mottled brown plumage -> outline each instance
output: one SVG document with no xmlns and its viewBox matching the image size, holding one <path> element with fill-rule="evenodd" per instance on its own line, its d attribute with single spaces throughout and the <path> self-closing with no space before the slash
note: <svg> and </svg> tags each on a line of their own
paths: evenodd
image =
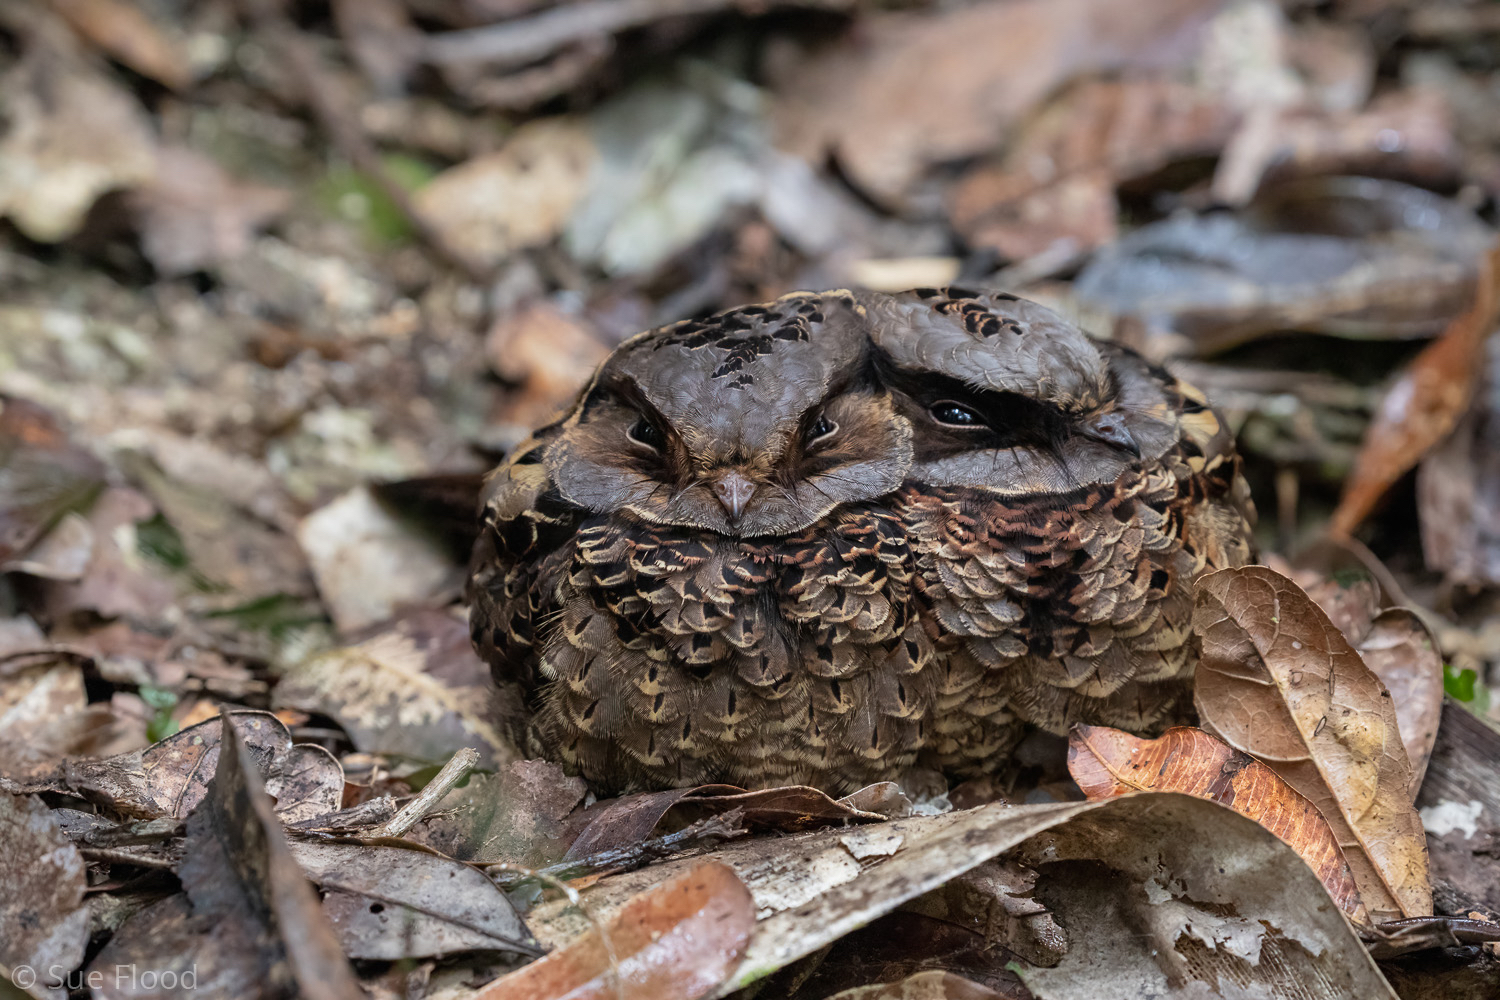
<svg viewBox="0 0 1500 1000">
<path fill-rule="evenodd" d="M 994 767 L 1028 722 L 1059 732 L 1074 720 L 1150 729 L 1178 703 L 1193 662 L 1191 581 L 1202 570 L 1247 561 L 1249 502 L 1229 436 L 1201 396 L 1130 352 L 1090 339 L 1034 302 L 945 289 L 891 296 L 841 291 L 798 295 L 648 332 L 624 344 L 606 363 L 569 413 L 525 444 L 489 481 L 471 585 L 474 642 L 502 680 L 520 680 L 535 696 L 534 737 L 604 792 L 721 781 L 750 786 L 806 781 L 838 792 L 928 765 L 962 776 Z"/>
</svg>

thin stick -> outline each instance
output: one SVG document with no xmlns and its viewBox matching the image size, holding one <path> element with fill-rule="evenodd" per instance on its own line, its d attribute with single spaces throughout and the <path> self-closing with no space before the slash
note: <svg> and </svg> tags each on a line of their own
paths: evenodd
<svg viewBox="0 0 1500 1000">
<path fill-rule="evenodd" d="M 553 7 L 536 14 L 483 27 L 430 35 L 419 50 L 425 61 L 437 65 L 484 63 L 499 65 L 521 65 L 544 58 L 565 47 L 586 40 L 641 27 L 663 19 L 740 8 L 760 12 L 777 5 L 839 10 L 850 8 L 854 0 L 767 0 L 758 3 L 741 0 L 584 0 L 580 2 Z"/>
<path fill-rule="evenodd" d="M 455 754 L 418 796 L 406 805 L 385 823 L 373 830 L 372 837 L 400 837 L 431 811 L 444 796 L 473 769 L 479 758 L 478 750 L 466 747 Z"/>
<path fill-rule="evenodd" d="M 391 176 L 382 163 L 377 151 L 350 114 L 340 107 L 335 97 L 336 83 L 322 68 L 317 55 L 308 43 L 280 11 L 275 0 L 241 0 L 257 30 L 283 55 L 297 84 L 302 98 L 334 145 L 362 173 L 369 177 L 391 201 L 421 239 L 439 255 L 474 281 L 484 284 L 490 276 L 490 269 L 454 244 L 441 229 L 433 225 L 418 212 L 408 190 Z"/>
</svg>

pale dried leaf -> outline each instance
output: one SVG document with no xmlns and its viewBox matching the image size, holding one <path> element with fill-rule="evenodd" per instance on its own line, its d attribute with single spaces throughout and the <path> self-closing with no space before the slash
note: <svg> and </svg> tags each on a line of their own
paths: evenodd
<svg viewBox="0 0 1500 1000">
<path fill-rule="evenodd" d="M 454 567 L 435 540 L 386 511 L 365 487 L 358 487 L 307 516 L 298 527 L 297 537 L 313 571 L 320 594 L 340 632 L 347 633 L 391 618 L 401 606 L 428 604 L 454 578 Z"/>
<path fill-rule="evenodd" d="M 494 265 L 519 250 L 547 243 L 560 233 L 585 192 L 595 155 L 593 142 L 585 128 L 572 117 L 535 120 L 522 126 L 500 151 L 472 159 L 443 172 L 416 192 L 413 199 L 419 213 L 457 247 L 481 261 Z"/>
<path fill-rule="evenodd" d="M 476 950 L 501 950 L 539 955 L 527 930 L 502 891 L 479 870 L 461 862 L 416 850 L 389 847 L 299 841 L 290 844 L 292 854 L 307 876 L 325 891 L 323 907 L 340 938 L 345 954 L 352 958 L 390 961 Z"/>
<path fill-rule="evenodd" d="M 464 623 L 443 612 L 431 611 L 411 615 L 359 644 L 320 654 L 289 669 L 275 689 L 274 705 L 327 714 L 340 722 L 359 751 L 394 755 L 427 763 L 444 762 L 459 749 L 473 745 L 481 751 L 481 769 L 496 769 L 518 758 L 501 727 L 514 709 L 489 679 L 489 670 L 473 651 Z"/>
</svg>

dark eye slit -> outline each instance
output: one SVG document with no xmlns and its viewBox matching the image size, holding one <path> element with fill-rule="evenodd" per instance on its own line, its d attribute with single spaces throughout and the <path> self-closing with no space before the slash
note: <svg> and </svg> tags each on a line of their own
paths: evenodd
<svg viewBox="0 0 1500 1000">
<path fill-rule="evenodd" d="M 924 412 L 930 427 L 938 430 L 943 440 L 936 450 L 945 452 L 1016 447 L 1039 447 L 1056 451 L 1071 434 L 1072 420 L 1060 408 L 1017 393 L 974 389 L 962 381 L 933 372 L 911 372 L 889 365 L 882 365 L 882 378 L 893 390 L 907 396 Z M 957 412 L 934 412 L 934 407 L 944 411 L 954 407 L 973 413 L 981 422 L 966 426 L 959 421 Z"/>
</svg>

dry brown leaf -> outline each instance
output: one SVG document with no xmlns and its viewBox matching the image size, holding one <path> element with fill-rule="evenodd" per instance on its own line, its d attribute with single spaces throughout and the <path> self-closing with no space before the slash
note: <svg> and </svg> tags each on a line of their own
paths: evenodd
<svg viewBox="0 0 1500 1000">
<path fill-rule="evenodd" d="M 39 788 L 78 794 L 123 815 L 150 819 L 165 816 L 183 819 L 205 798 L 220 755 L 220 719 L 214 719 L 183 730 L 143 750 L 99 760 L 73 760 L 60 769 L 61 773 L 36 782 Z M 266 785 L 276 797 L 278 814 L 288 823 L 313 819 L 339 810 L 345 780 L 340 764 L 325 748 L 310 744 L 294 744 L 286 727 L 268 712 L 235 710 L 226 716 L 267 769 Z"/>
<path fill-rule="evenodd" d="M 190 62 L 185 52 L 142 12 L 138 5 L 123 0 L 52 0 L 52 5 L 80 35 L 102 50 L 137 72 L 175 90 L 181 90 L 191 82 Z"/>
<path fill-rule="evenodd" d="M 780 90 L 781 145 L 816 163 L 831 148 L 853 180 L 876 199 L 898 203 L 928 166 L 983 154 L 996 146 L 1009 127 L 1063 81 L 1091 72 L 1183 60 L 1192 48 L 1185 43 L 1206 21 L 1218 4 L 1201 0 L 1157 0 L 1124 6 L 1104 0 L 1017 0 L 928 12 L 906 11 L 864 15 L 857 39 L 804 58 Z M 985 58 L 957 58 L 954 53 L 980 53 Z"/>
<path fill-rule="evenodd" d="M 314 1000 L 357 1000 L 363 995 L 312 888 L 291 853 L 269 788 L 262 784 L 257 757 L 241 737 L 242 727 L 225 715 L 220 724 L 219 753 L 209 791 L 188 819 L 185 854 L 178 871 L 185 894 L 137 913 L 117 932 L 89 966 L 103 984 L 94 995 L 111 999 L 139 996 L 137 981 L 114 975 L 118 969 L 153 970 L 164 995 L 190 994 L 197 988 L 212 996 L 298 996 Z M 192 985 L 177 991 L 184 975 L 192 975 Z"/>
<path fill-rule="evenodd" d="M 62 1000 L 67 996 L 60 973 L 70 972 L 82 961 L 89 936 L 89 911 L 83 900 L 87 886 L 85 862 L 51 811 L 38 797 L 0 795 L 0 897 L 0 974 L 39 1000 Z"/>
<path fill-rule="evenodd" d="M 1386 393 L 1366 434 L 1354 468 L 1345 483 L 1344 494 L 1331 519 L 1328 532 L 1337 538 L 1350 535 L 1378 503 L 1389 487 L 1451 433 L 1466 411 L 1483 365 L 1484 345 L 1500 318 L 1500 247 L 1493 248 L 1481 262 L 1473 305 L 1450 323 L 1444 333 L 1417 356 Z"/>
<path fill-rule="evenodd" d="M 1347 864 L 1331 829 L 1316 807 L 1268 767 L 1198 728 L 1174 727 L 1156 739 L 1147 740 L 1116 729 L 1075 724 L 1069 738 L 1068 766 L 1071 774 L 1089 799 L 1101 799 L 1141 790 L 1174 791 L 1212 800 L 1256 821 L 1292 847 L 1315 872 L 1336 903 L 1357 923 L 1369 922 Z"/>
<path fill-rule="evenodd" d="M 548 1000 L 565 996 L 573 1000 L 612 1000 L 622 993 L 632 1000 L 697 1000 L 718 986 L 737 966 L 756 921 L 752 896 L 731 867 L 710 861 L 633 897 L 607 924 L 608 946 L 598 930 L 589 931 L 565 947 L 491 984 L 475 996 L 473 1000 Z"/>
<path fill-rule="evenodd" d="M 1178 80 L 1143 78 L 1132 80 L 1083 80 L 1026 121 L 999 163 L 984 163 L 968 171 L 953 185 L 948 198 L 949 218 L 970 247 L 992 247 L 1007 259 L 1023 259 L 1046 250 L 1060 240 L 1069 239 L 1080 253 L 1111 242 L 1117 235 L 1118 208 L 1114 192 L 1119 183 L 1158 169 L 1176 160 L 1217 153 L 1232 131 L 1235 115 L 1229 114 L 1222 96 Z M 932 282 L 913 282 L 902 288 Z"/>
<path fill-rule="evenodd" d="M 1330 577 L 1311 569 L 1288 568 L 1286 573 L 1317 604 L 1357 650 L 1368 668 L 1380 679 L 1394 701 L 1401 738 L 1413 767 L 1412 798 L 1416 797 L 1436 741 L 1444 694 L 1442 655 L 1436 640 L 1423 620 L 1405 607 L 1380 610 L 1381 590 L 1373 579 L 1363 576 L 1345 586 L 1336 575 Z"/>
<path fill-rule="evenodd" d="M 1389 693 L 1327 616 L 1295 583 L 1263 566 L 1221 570 L 1200 580 L 1193 627 L 1203 640 L 1203 652 L 1195 677 L 1195 702 L 1204 728 L 1268 765 L 1319 808 L 1337 837 L 1371 917 L 1377 921 L 1400 916 L 1425 916 L 1433 912 L 1424 833 L 1410 797 L 1413 770 L 1401 740 L 1395 709 Z"/>
<path fill-rule="evenodd" d="M 242 255 L 250 248 L 255 233 L 291 207 L 291 193 L 280 189 L 238 180 L 207 155 L 182 147 L 165 147 L 158 151 L 158 170 L 153 180 L 131 192 L 128 199 L 138 218 L 143 252 L 162 275 L 173 276 L 211 268 Z"/>
<path fill-rule="evenodd" d="M 0 396 L 0 570 L 20 568 L 12 564 L 68 513 L 87 507 L 103 486 L 105 472 L 102 464 L 91 454 L 73 443 L 57 419 L 43 407 L 24 399 Z"/>
<path fill-rule="evenodd" d="M 486 336 L 485 350 L 491 369 L 502 378 L 519 385 L 519 392 L 508 394 L 490 420 L 528 430 L 551 420 L 574 399 L 610 351 L 586 323 L 546 301 L 536 301 L 499 316 Z"/>
</svg>

